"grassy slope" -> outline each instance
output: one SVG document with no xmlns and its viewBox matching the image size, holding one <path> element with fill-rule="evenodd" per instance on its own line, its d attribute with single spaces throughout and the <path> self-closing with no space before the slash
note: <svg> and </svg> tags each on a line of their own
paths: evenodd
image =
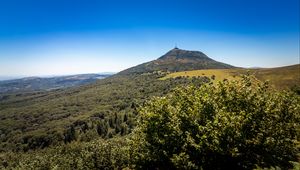
<svg viewBox="0 0 300 170">
<path fill-rule="evenodd" d="M 246 74 L 248 72 L 256 77 L 258 80 L 263 81 L 269 81 L 271 85 L 278 89 L 286 89 L 290 88 L 294 86 L 300 85 L 300 64 L 296 65 L 289 66 L 275 68 L 263 69 L 217 69 L 199 70 L 187 71 L 171 73 L 161 79 L 165 80 L 169 78 L 184 77 L 204 77 L 202 76 L 210 77 L 215 76 L 215 81 L 220 81 L 226 79 L 230 80 L 239 79 L 240 75 Z"/>
<path fill-rule="evenodd" d="M 269 80 L 271 85 L 274 85 L 276 88 L 281 89 L 286 89 L 298 85 L 296 86 L 300 86 L 300 64 L 296 65 L 275 68 L 265 69 L 257 69 L 253 70 L 253 73 L 258 80 L 264 81 Z"/>
<path fill-rule="evenodd" d="M 206 69 L 204 70 L 197 70 L 189 71 L 177 72 L 169 74 L 161 79 L 164 80 L 165 80 L 169 78 L 184 77 L 203 77 L 205 76 L 211 78 L 214 74 L 215 78 L 215 81 L 220 81 L 224 79 L 233 80 L 238 78 L 236 75 L 235 77 L 236 73 L 237 73 L 241 71 L 240 69 Z"/>
</svg>

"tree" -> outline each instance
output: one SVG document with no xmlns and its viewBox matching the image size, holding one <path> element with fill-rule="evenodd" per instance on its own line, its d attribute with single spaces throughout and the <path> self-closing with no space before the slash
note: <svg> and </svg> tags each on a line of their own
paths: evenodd
<svg viewBox="0 0 300 170">
<path fill-rule="evenodd" d="M 299 129 L 300 103 L 299 96 L 288 92 L 277 92 L 269 88 L 267 83 L 257 83 L 248 77 L 243 77 L 242 81 L 226 81 L 220 82 L 216 85 L 212 84 L 204 85 L 200 87 L 190 86 L 183 88 L 178 88 L 165 97 L 155 98 L 146 104 L 140 111 L 141 116 L 133 137 L 133 142 L 135 146 L 136 161 L 137 167 L 181 169 L 222 169 L 226 168 L 235 169 L 252 169 L 258 166 L 262 167 L 277 166 L 284 168 L 288 168 L 291 166 L 289 161 L 297 161 Z"/>
<path fill-rule="evenodd" d="M 212 80 L 215 80 L 215 77 L 217 76 L 213 75 L 211 77 Z"/>
<path fill-rule="evenodd" d="M 65 143 L 71 142 L 72 141 L 76 139 L 76 132 L 74 126 L 72 126 L 66 130 L 64 134 L 64 139 Z"/>
</svg>

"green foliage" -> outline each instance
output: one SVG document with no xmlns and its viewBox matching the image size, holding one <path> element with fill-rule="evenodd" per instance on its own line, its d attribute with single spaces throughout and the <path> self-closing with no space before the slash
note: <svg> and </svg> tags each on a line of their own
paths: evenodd
<svg viewBox="0 0 300 170">
<path fill-rule="evenodd" d="M 231 82 L 225 81 L 215 85 L 205 85 L 200 87 L 190 86 L 183 88 L 178 88 L 165 97 L 158 97 L 153 99 L 144 106 L 141 110 L 141 117 L 133 138 L 135 151 L 137 168 L 184 169 L 223 169 L 227 168 L 234 169 L 252 169 L 258 166 L 263 167 L 277 166 L 285 169 L 291 167 L 290 161 L 297 161 L 297 154 L 299 150 L 299 145 L 300 101 L 299 96 L 286 92 L 278 92 L 270 90 L 267 84 L 252 84 L 249 77 L 243 77 L 243 81 L 235 81 Z"/>
<path fill-rule="evenodd" d="M 300 85 L 296 86 L 293 86 L 291 89 L 292 91 L 299 95 L 300 95 Z"/>
<path fill-rule="evenodd" d="M 129 144 L 127 140 L 123 138 L 113 138 L 115 139 L 105 140 L 101 139 L 89 142 L 74 142 L 67 145 L 58 147 L 50 148 L 43 150 L 38 150 L 25 153 L 16 153 L 8 152 L 4 154 L 0 155 L 0 169 L 17 169 L 21 170 L 32 169 L 62 169 L 66 170 L 71 169 L 118 169 L 129 167 L 130 159 L 131 157 L 129 148 Z"/>
</svg>

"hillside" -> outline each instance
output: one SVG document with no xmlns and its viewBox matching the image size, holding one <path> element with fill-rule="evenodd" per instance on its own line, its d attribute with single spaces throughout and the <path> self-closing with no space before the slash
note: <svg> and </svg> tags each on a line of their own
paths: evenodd
<svg viewBox="0 0 300 170">
<path fill-rule="evenodd" d="M 186 77 L 205 77 L 205 76 L 210 78 L 214 77 L 214 81 L 221 81 L 225 79 L 231 80 L 235 80 L 240 78 L 240 76 L 249 73 L 249 74 L 254 76 L 259 80 L 263 82 L 265 81 L 269 81 L 271 86 L 272 86 L 278 89 L 289 89 L 295 86 L 299 86 L 300 84 L 300 64 L 289 66 L 284 67 L 272 68 L 268 68 L 246 69 L 216 69 L 198 70 L 186 71 L 171 73 L 162 78 L 162 80 L 169 79 L 167 78 Z"/>
<path fill-rule="evenodd" d="M 51 90 L 63 88 L 72 87 L 87 84 L 94 82 L 99 79 L 102 79 L 111 75 L 107 74 L 78 74 L 80 75 L 59 76 L 51 77 L 47 78 L 39 77 L 28 77 L 19 79 L 0 81 L 0 94 L 3 93 L 12 93 L 29 92 L 36 91 Z"/>
<path fill-rule="evenodd" d="M 124 75 L 129 74 L 138 74 L 156 71 L 173 72 L 184 71 L 188 70 L 211 69 L 219 69 L 234 68 L 234 66 L 216 61 L 208 57 L 208 56 L 201 52 L 197 51 L 191 51 L 174 48 L 168 52 L 164 55 L 155 60 L 130 68 L 123 71 L 118 74 Z"/>
<path fill-rule="evenodd" d="M 65 89 L 58 89 L 50 91 L 37 91 L 24 93 L 4 94 L 0 95 L 0 151 L 5 152 L 10 150 L 17 151 L 27 151 L 32 149 L 43 148 L 53 145 L 59 145 L 73 141 L 88 141 L 98 138 L 102 138 L 107 139 L 116 136 L 122 136 L 130 133 L 136 124 L 137 108 L 142 105 L 153 96 L 164 96 L 176 87 L 191 84 L 199 86 L 210 81 L 208 77 L 203 76 L 191 78 L 185 77 L 181 78 L 161 80 L 168 72 L 172 72 L 184 70 L 205 69 L 205 68 L 218 69 L 230 68 L 235 69 L 233 66 L 215 61 L 209 58 L 204 54 L 200 52 L 173 49 L 158 59 L 123 71 L 110 77 L 95 82 L 87 85 Z"/>
<path fill-rule="evenodd" d="M 279 89 L 287 89 L 291 88 L 295 86 L 300 86 L 300 64 L 298 64 L 296 65 L 289 66 L 283 67 L 274 68 L 262 69 L 255 69 L 250 71 L 255 75 L 255 77 L 258 79 L 262 81 L 267 81 L 267 79 L 270 83 L 270 84 Z"/>
<path fill-rule="evenodd" d="M 153 96 L 161 96 L 166 94 L 174 88 L 178 86 L 192 83 L 200 85 L 210 80 L 205 78 L 195 79 L 186 79 L 161 81 L 160 78 L 166 75 L 162 72 L 143 72 L 144 74 L 125 74 L 120 73 L 84 86 L 65 89 L 58 89 L 50 91 L 42 91 L 26 93 L 10 94 L 4 94 L 0 95 L 0 131 L 2 135 L 0 137 L 0 147 L 1 151 L 13 150 L 22 151 L 26 151 L 31 149 L 42 148 L 52 145 L 67 143 L 74 140 L 84 141 L 88 141 L 98 137 L 106 138 L 110 138 L 117 135 L 125 135 L 131 132 L 135 125 L 136 113 L 137 107 Z M 182 63 L 179 67 L 184 66 Z"/>
</svg>

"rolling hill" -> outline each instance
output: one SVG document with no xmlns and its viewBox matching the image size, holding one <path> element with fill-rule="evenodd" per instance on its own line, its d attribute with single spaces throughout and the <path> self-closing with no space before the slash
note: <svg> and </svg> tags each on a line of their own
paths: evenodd
<svg viewBox="0 0 300 170">
<path fill-rule="evenodd" d="M 53 145 L 58 145 L 76 140 L 77 141 L 88 141 L 98 138 L 110 138 L 117 136 L 129 134 L 135 126 L 137 112 L 137 108 L 153 96 L 163 96 L 178 86 L 185 86 L 189 84 L 194 84 L 198 86 L 209 81 L 209 74 L 215 74 L 219 79 L 218 74 L 223 74 L 224 69 L 234 70 L 238 68 L 227 64 L 215 61 L 201 52 L 181 50 L 176 48 L 170 51 L 156 60 L 133 67 L 107 78 L 85 85 L 78 87 L 73 87 L 66 89 L 58 89 L 50 91 L 37 91 L 25 93 L 0 94 L 0 152 L 13 151 L 27 151 L 33 149 L 44 148 Z M 181 72 L 173 73 L 179 71 L 196 70 L 201 69 L 214 69 L 214 72 L 210 73 L 206 72 L 207 76 L 185 77 L 161 80 L 166 76 L 169 76 L 181 74 Z M 270 75 L 268 70 L 264 70 L 264 75 Z M 231 73 L 226 73 L 225 77 L 233 75 Z"/>
</svg>

